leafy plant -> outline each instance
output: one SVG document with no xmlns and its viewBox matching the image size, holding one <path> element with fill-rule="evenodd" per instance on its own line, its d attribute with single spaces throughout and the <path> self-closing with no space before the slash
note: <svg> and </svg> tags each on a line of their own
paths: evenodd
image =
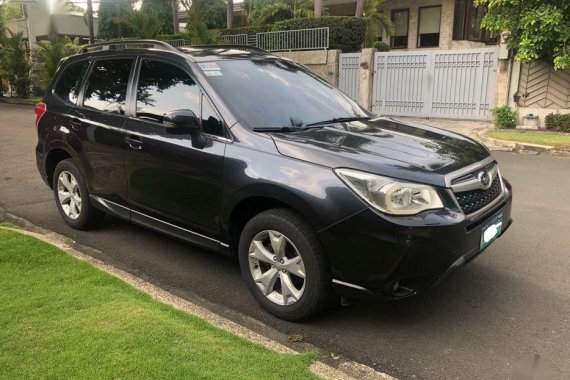
<svg viewBox="0 0 570 380">
<path fill-rule="evenodd" d="M 516 111 L 511 110 L 510 106 L 506 105 L 501 106 L 491 109 L 493 117 L 493 121 L 495 125 L 499 128 L 514 128 L 516 125 L 516 119 L 517 115 Z"/>
<path fill-rule="evenodd" d="M 313 0 L 280 0 L 261 6 L 258 13 L 256 13 L 256 18 L 253 20 L 254 24 L 260 25 L 271 24 L 280 21 L 292 19 L 314 17 L 314 9 Z"/>
<path fill-rule="evenodd" d="M 29 59 L 29 53 L 26 42 L 23 37 L 23 32 L 15 33 L 8 31 L 8 36 L 0 36 L 0 43 L 3 47 L 0 50 L 0 74 L 4 78 L 15 88 L 16 92 L 19 97 L 27 99 L 30 93 L 31 81 L 30 77 L 31 65 Z"/>
<path fill-rule="evenodd" d="M 161 31 L 166 34 L 170 34 L 173 33 L 173 15 L 172 0 L 143 0 L 140 10 L 143 14 L 151 13 L 157 17 L 161 24 Z M 152 34 L 151 30 L 148 34 Z"/>
<path fill-rule="evenodd" d="M 45 91 L 52 79 L 62 58 L 66 57 L 75 53 L 77 49 L 69 38 L 65 36 L 62 37 L 52 34 L 48 37 L 48 41 L 43 41 L 37 42 L 38 47 L 36 52 L 40 62 L 42 63 L 39 74 L 40 84 L 40 88 Z"/>
<path fill-rule="evenodd" d="M 374 41 L 373 48 L 380 52 L 387 52 L 391 50 L 390 45 L 382 41 L 376 41 L 375 43 Z"/>
<path fill-rule="evenodd" d="M 369 48 L 372 47 L 377 39 L 378 31 L 382 26 L 388 36 L 395 34 L 395 27 L 393 23 L 387 15 L 378 11 L 378 7 L 386 0 L 368 0 L 364 8 L 364 18 L 366 21 L 366 27 L 365 46 Z"/>
<path fill-rule="evenodd" d="M 477 4 L 483 4 L 489 9 L 482 21 L 481 26 L 495 32 L 500 33 L 508 30 L 511 34 L 508 43 L 509 48 L 516 50 L 515 58 L 522 62 L 529 62 L 540 59 L 551 62 L 556 69 L 570 68 L 570 1 L 566 0 L 482 0 L 476 0 Z"/>
<path fill-rule="evenodd" d="M 549 113 L 545 118 L 545 124 L 547 129 L 560 132 L 570 132 L 570 114 L 559 114 Z"/>
<path fill-rule="evenodd" d="M 324 16 L 319 18 L 300 18 L 278 22 L 273 25 L 271 30 L 275 31 L 284 30 L 309 29 L 312 28 L 329 27 L 329 49 L 339 49 L 345 52 L 354 52 L 360 50 L 364 40 L 366 29 L 366 19 L 349 16 Z"/>
<path fill-rule="evenodd" d="M 220 33 L 216 30 L 209 30 L 209 28 L 218 27 L 225 27 L 226 23 L 225 15 L 226 7 L 223 1 L 216 0 L 212 1 L 206 0 L 184 0 L 182 3 L 187 10 L 188 18 L 188 22 L 186 26 L 186 32 L 190 37 L 192 44 L 211 44 L 216 42 L 217 37 Z"/>
<path fill-rule="evenodd" d="M 150 10 L 145 12 L 138 10 L 139 11 L 134 11 L 127 15 L 126 20 L 126 24 L 130 29 L 133 36 L 145 39 L 153 39 L 163 30 L 164 22 L 158 13 Z"/>
<path fill-rule="evenodd" d="M 104 39 L 109 39 L 120 38 L 131 35 L 131 31 L 126 24 L 126 19 L 133 11 L 131 3 L 127 0 L 117 0 L 117 2 L 101 2 L 99 6 L 98 15 L 99 24 L 98 31 L 98 37 Z"/>
</svg>

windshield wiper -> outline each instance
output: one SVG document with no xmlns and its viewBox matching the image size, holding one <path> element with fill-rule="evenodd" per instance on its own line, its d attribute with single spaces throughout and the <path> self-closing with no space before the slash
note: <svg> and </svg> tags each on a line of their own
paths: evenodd
<svg viewBox="0 0 570 380">
<path fill-rule="evenodd" d="M 356 121 L 363 120 L 370 120 L 371 118 L 372 117 L 363 116 L 361 117 L 346 117 L 334 118 L 327 120 L 316 122 L 310 123 L 303 126 L 304 128 L 308 127 L 315 126 L 330 124 L 342 122 Z"/>
<path fill-rule="evenodd" d="M 252 129 L 253 131 L 258 132 L 293 132 L 300 131 L 304 130 L 304 128 L 297 126 L 284 126 L 280 127 L 257 127 Z"/>
</svg>

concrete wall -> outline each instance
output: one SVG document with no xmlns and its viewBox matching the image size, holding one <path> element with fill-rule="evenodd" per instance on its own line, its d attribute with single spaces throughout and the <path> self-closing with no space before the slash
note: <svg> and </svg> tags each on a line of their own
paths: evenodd
<svg viewBox="0 0 570 380">
<path fill-rule="evenodd" d="M 554 113 L 570 113 L 570 69 L 555 71 L 551 65 L 543 62 L 533 62 L 529 64 L 521 64 L 515 62 L 511 71 L 510 84 L 510 89 L 508 103 L 510 106 L 518 111 L 518 125 L 524 125 L 524 115 L 532 114 L 538 116 L 539 128 L 545 128 L 544 120 L 547 114 Z M 520 97 L 518 102 L 514 102 L 513 95 L 517 93 Z"/>
<path fill-rule="evenodd" d="M 307 66 L 318 74 L 330 83 L 336 86 L 338 85 L 339 55 L 341 51 L 339 50 L 313 50 L 309 51 L 276 52 L 273 54 L 290 59 Z"/>
</svg>

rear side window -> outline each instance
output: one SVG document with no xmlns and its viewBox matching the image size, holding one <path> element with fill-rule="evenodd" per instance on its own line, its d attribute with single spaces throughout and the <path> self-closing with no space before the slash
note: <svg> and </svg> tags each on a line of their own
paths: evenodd
<svg viewBox="0 0 570 380">
<path fill-rule="evenodd" d="M 129 75 L 133 63 L 133 59 L 113 59 L 111 60 L 104 60 L 96 61 L 87 82 L 84 98 L 84 106 L 105 112 L 123 114 L 125 113 L 125 106 Z"/>
<path fill-rule="evenodd" d="M 144 60 L 141 67 L 137 91 L 136 111 L 137 117 L 144 118 L 162 123 L 164 114 L 176 110 L 192 110 L 199 118 L 200 114 L 200 91 L 198 86 L 186 72 L 179 67 L 166 63 L 158 61 Z"/>
<path fill-rule="evenodd" d="M 53 93 L 61 99 L 68 102 L 75 103 L 77 100 L 81 82 L 89 65 L 89 61 L 82 61 L 68 65 L 60 76 L 54 89 Z"/>
</svg>

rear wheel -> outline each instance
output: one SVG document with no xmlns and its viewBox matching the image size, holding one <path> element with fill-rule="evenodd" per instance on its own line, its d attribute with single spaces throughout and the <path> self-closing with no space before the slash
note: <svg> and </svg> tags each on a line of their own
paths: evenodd
<svg viewBox="0 0 570 380">
<path fill-rule="evenodd" d="M 53 179 L 53 189 L 57 207 L 62 217 L 67 224 L 76 229 L 87 229 L 93 227 L 103 219 L 105 214 L 101 211 L 94 208 L 91 203 L 85 182 L 81 173 L 71 158 L 59 162 L 55 169 Z"/>
<path fill-rule="evenodd" d="M 247 223 L 242 232 L 239 247 L 239 258 L 241 270 L 249 289 L 258 302 L 268 311 L 280 318 L 288 320 L 302 320 L 315 314 L 324 308 L 331 299 L 331 279 L 328 264 L 313 232 L 305 220 L 295 213 L 286 209 L 273 209 L 258 214 Z"/>
</svg>

